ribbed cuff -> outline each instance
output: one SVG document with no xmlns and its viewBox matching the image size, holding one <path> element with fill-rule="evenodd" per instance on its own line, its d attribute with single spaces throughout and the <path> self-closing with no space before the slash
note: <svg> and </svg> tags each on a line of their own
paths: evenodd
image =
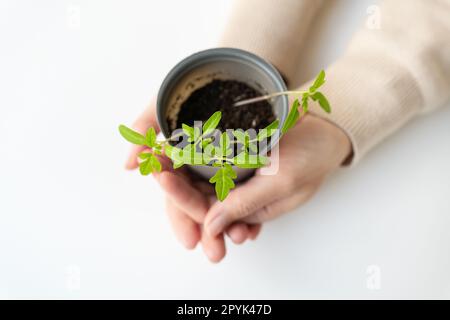
<svg viewBox="0 0 450 320">
<path fill-rule="evenodd" d="M 351 141 L 353 150 L 353 157 L 345 164 L 355 164 L 373 147 L 400 127 L 412 117 L 418 113 L 423 102 L 417 84 L 405 68 L 387 57 L 374 53 L 364 53 L 363 55 L 355 54 L 349 54 L 342 58 L 326 71 L 326 84 L 320 89 L 327 97 L 331 105 L 332 112 L 328 115 L 317 105 L 313 104 L 310 108 L 311 112 L 335 124 L 345 132 Z"/>
</svg>

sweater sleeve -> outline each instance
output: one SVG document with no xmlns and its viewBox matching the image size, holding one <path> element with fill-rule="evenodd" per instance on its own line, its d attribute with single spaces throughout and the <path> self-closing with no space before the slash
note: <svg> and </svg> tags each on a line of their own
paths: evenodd
<svg viewBox="0 0 450 320">
<path fill-rule="evenodd" d="M 287 82 L 291 82 L 297 69 L 296 65 L 301 57 L 301 50 L 311 21 L 322 5 L 322 0 L 239 0 L 235 2 L 225 30 L 222 37 L 219 42 L 220 46 L 240 48 L 254 53 L 264 58 L 274 64 L 283 76 Z"/>
<path fill-rule="evenodd" d="M 444 105 L 450 98 L 450 0 L 384 0 L 379 8 L 380 29 L 362 28 L 354 37 L 344 55 L 327 70 L 327 81 L 322 90 L 331 102 L 332 114 L 322 113 L 319 108 L 313 108 L 314 112 L 339 126 L 346 132 L 353 144 L 353 162 L 357 161 L 369 150 L 412 118 Z"/>
</svg>

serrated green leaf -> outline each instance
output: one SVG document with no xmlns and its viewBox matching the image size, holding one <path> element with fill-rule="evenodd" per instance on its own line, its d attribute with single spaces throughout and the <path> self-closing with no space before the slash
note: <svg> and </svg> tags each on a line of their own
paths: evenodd
<svg viewBox="0 0 450 320">
<path fill-rule="evenodd" d="M 231 177 L 229 178 L 236 179 L 237 177 L 237 173 L 236 173 L 231 165 L 227 163 L 226 164 L 225 162 L 224 167 L 227 172 L 227 174 Z"/>
<path fill-rule="evenodd" d="M 310 88 L 310 92 L 312 93 L 314 92 L 325 83 L 325 74 L 324 70 L 321 70 L 319 74 L 317 76 L 314 82 Z"/>
<path fill-rule="evenodd" d="M 329 103 L 326 97 L 320 92 L 315 92 L 311 97 L 314 101 L 318 101 L 318 102 L 321 107 L 325 112 L 329 113 L 331 112 L 331 108 Z"/>
<path fill-rule="evenodd" d="M 260 130 L 258 133 L 257 138 L 258 141 L 261 141 L 273 135 L 276 131 L 279 125 L 279 119 L 277 119 L 274 121 L 265 128 Z"/>
<path fill-rule="evenodd" d="M 213 177 L 209 180 L 211 183 L 215 183 L 215 187 L 216 195 L 219 200 L 219 201 L 223 201 L 228 195 L 231 189 L 235 187 L 235 184 L 232 177 L 236 176 L 235 175 L 233 171 L 228 168 L 226 166 L 219 168 Z"/>
<path fill-rule="evenodd" d="M 128 142 L 139 145 L 145 145 L 146 141 L 145 137 L 141 134 L 129 128 L 124 125 L 120 125 L 119 127 L 119 131 L 120 133 Z"/>
<path fill-rule="evenodd" d="M 156 132 L 154 128 L 152 127 L 151 127 L 147 130 L 146 137 L 146 145 L 150 147 L 154 147 L 156 144 Z"/>
<path fill-rule="evenodd" d="M 203 125 L 203 134 L 206 135 L 210 133 L 216 128 L 219 123 L 221 119 L 221 115 L 222 115 L 220 111 L 216 111 Z"/>
<path fill-rule="evenodd" d="M 285 133 L 291 128 L 295 125 L 298 120 L 300 115 L 298 110 L 299 104 L 299 103 L 298 99 L 296 99 L 293 104 L 289 113 L 284 123 L 282 128 L 282 132 L 283 134 Z"/>
</svg>

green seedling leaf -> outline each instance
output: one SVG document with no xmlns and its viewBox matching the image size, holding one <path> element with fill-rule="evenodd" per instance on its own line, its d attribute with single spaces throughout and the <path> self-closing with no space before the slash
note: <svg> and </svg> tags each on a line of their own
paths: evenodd
<svg viewBox="0 0 450 320">
<path fill-rule="evenodd" d="M 203 153 L 204 160 L 207 164 L 208 163 L 210 162 L 212 158 L 214 158 L 216 151 L 216 147 L 211 143 L 205 146 L 202 151 Z"/>
<path fill-rule="evenodd" d="M 232 169 L 228 168 L 226 163 L 224 166 L 218 169 L 214 176 L 210 179 L 210 183 L 215 183 L 215 187 L 216 195 L 219 201 L 223 201 L 228 195 L 231 189 L 235 187 L 235 184 L 232 178 L 237 176 Z"/>
<path fill-rule="evenodd" d="M 225 162 L 224 167 L 227 172 L 227 174 L 231 177 L 229 178 L 235 179 L 237 178 L 237 174 L 233 169 L 233 168 L 230 164 L 226 163 Z"/>
<path fill-rule="evenodd" d="M 269 158 L 265 156 L 259 155 L 252 155 L 245 152 L 241 152 L 240 154 L 233 158 L 233 162 L 237 167 L 242 168 L 259 168 L 264 166 L 268 164 L 269 162 Z"/>
<path fill-rule="evenodd" d="M 325 83 L 325 74 L 324 70 L 321 70 L 317 77 L 312 85 L 309 90 L 312 94 L 313 93 L 320 87 Z"/>
<path fill-rule="evenodd" d="M 129 128 L 124 125 L 120 125 L 119 127 L 119 131 L 122 136 L 129 142 L 138 145 L 146 145 L 146 141 L 145 137 L 141 134 Z"/>
<path fill-rule="evenodd" d="M 205 149 L 212 141 L 212 139 L 210 138 L 205 138 L 207 139 L 203 139 L 201 143 L 202 150 L 203 149 Z"/>
<path fill-rule="evenodd" d="M 188 136 L 188 142 L 193 142 L 195 137 L 195 133 L 194 128 L 189 126 L 185 124 L 182 124 L 182 129 L 184 133 Z"/>
<path fill-rule="evenodd" d="M 221 147 L 219 146 L 214 146 L 214 149 L 212 153 L 215 157 L 220 158 L 221 158 L 225 155 L 221 152 L 223 151 Z"/>
<path fill-rule="evenodd" d="M 157 157 L 156 156 L 152 154 L 149 160 L 152 168 L 152 172 L 161 172 L 162 168 L 161 164 Z"/>
<path fill-rule="evenodd" d="M 279 125 L 279 120 L 277 119 L 274 121 L 265 128 L 259 131 L 258 135 L 257 136 L 257 140 L 260 141 L 272 136 L 276 131 Z"/>
<path fill-rule="evenodd" d="M 154 147 L 156 144 L 156 132 L 154 128 L 152 127 L 151 127 L 147 130 L 146 137 L 146 142 L 147 146 L 152 147 Z"/>
<path fill-rule="evenodd" d="M 182 149 L 175 147 L 169 144 L 167 144 L 164 149 L 166 156 L 170 158 L 172 160 L 174 169 L 180 168 L 184 164 L 183 157 L 183 153 Z"/>
<path fill-rule="evenodd" d="M 152 154 L 150 153 L 144 152 L 146 153 L 141 153 L 137 156 L 141 159 L 144 160 L 150 158 Z"/>
<path fill-rule="evenodd" d="M 176 169 L 177 169 L 183 166 L 185 164 L 181 162 L 177 163 L 174 162 L 173 164 L 173 168 Z"/>
<path fill-rule="evenodd" d="M 209 154 L 205 153 L 202 154 L 203 164 L 205 165 L 209 164 L 213 159 Z"/>
<path fill-rule="evenodd" d="M 221 151 L 221 155 L 223 156 L 227 156 L 231 154 L 232 152 L 231 148 L 230 147 L 230 140 L 228 135 L 227 132 L 223 132 L 220 138 L 219 145 Z"/>
<path fill-rule="evenodd" d="M 255 142 L 248 142 L 248 146 L 246 146 L 250 149 L 249 150 L 255 153 L 259 152 L 258 151 L 257 143 Z"/>
<path fill-rule="evenodd" d="M 221 147 L 226 148 L 228 148 L 230 145 L 230 140 L 228 135 L 227 132 L 223 132 L 220 138 L 220 139 L 219 143 Z"/>
<path fill-rule="evenodd" d="M 152 149 L 154 154 L 161 155 L 162 153 L 162 149 L 161 145 L 156 144 Z"/>
<path fill-rule="evenodd" d="M 299 104 L 299 103 L 298 99 L 296 99 L 293 104 L 289 113 L 283 125 L 282 130 L 282 134 L 286 133 L 287 131 L 295 125 L 298 120 L 300 115 L 298 110 Z"/>
<path fill-rule="evenodd" d="M 309 98 L 309 94 L 305 93 L 303 96 L 302 101 L 302 105 L 303 113 L 306 114 L 308 112 L 309 108 L 308 104 Z"/>
<path fill-rule="evenodd" d="M 200 139 L 201 135 L 201 129 L 198 127 L 194 127 L 194 137 L 193 141 L 198 141 L 196 140 Z"/>
<path fill-rule="evenodd" d="M 221 117 L 221 113 L 220 111 L 216 111 L 203 125 L 203 135 L 206 135 L 212 132 L 216 128 L 220 121 Z"/>
<path fill-rule="evenodd" d="M 245 144 L 245 133 L 244 131 L 239 129 L 240 130 L 233 130 L 233 134 L 240 143 Z"/>
<path fill-rule="evenodd" d="M 151 166 L 150 161 L 151 160 L 147 159 L 146 160 L 141 162 L 139 165 L 140 173 L 143 175 L 149 175 L 152 171 L 150 170 L 152 170 Z"/>
<path fill-rule="evenodd" d="M 213 167 L 222 167 L 223 165 L 221 161 L 216 161 L 213 163 Z"/>
<path fill-rule="evenodd" d="M 183 148 L 182 157 L 184 164 L 196 165 L 200 165 L 205 164 L 204 160 L 203 159 L 203 153 L 198 152 L 193 144 L 190 144 Z"/>
<path fill-rule="evenodd" d="M 148 175 L 154 172 L 160 172 L 162 168 L 160 163 L 158 159 L 153 154 L 149 153 L 147 153 L 146 159 L 139 164 L 140 173 L 143 175 Z"/>
<path fill-rule="evenodd" d="M 325 112 L 329 113 L 331 112 L 331 108 L 329 103 L 325 96 L 320 92 L 315 92 L 311 97 L 314 101 L 318 101 L 318 102 L 321 107 Z"/>
</svg>

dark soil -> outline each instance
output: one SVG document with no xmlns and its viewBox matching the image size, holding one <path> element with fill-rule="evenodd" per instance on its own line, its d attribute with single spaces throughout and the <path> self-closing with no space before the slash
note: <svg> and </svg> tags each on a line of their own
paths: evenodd
<svg viewBox="0 0 450 320">
<path fill-rule="evenodd" d="M 181 128 L 182 123 L 193 126 L 195 121 L 206 121 L 215 111 L 222 111 L 222 117 L 218 127 L 222 132 L 227 129 L 240 129 L 247 130 L 251 128 L 258 130 L 264 128 L 276 119 L 271 105 L 268 101 L 263 101 L 242 106 L 234 107 L 233 104 L 237 101 L 262 95 L 262 93 L 242 82 L 231 80 L 213 80 L 213 81 L 194 91 L 181 106 L 177 121 L 177 128 Z"/>
</svg>

